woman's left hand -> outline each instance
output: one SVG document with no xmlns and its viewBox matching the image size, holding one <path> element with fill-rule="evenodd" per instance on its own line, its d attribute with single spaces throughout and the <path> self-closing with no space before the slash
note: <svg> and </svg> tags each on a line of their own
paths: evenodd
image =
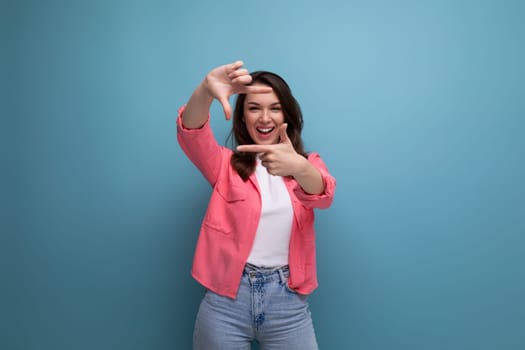
<svg viewBox="0 0 525 350">
<path fill-rule="evenodd" d="M 256 144 L 250 145 L 241 145 L 237 147 L 237 151 L 242 152 L 251 152 L 260 153 L 261 164 L 264 166 L 271 175 L 282 176 L 294 176 L 304 171 L 306 166 L 308 166 L 308 161 L 296 152 L 286 132 L 287 124 L 282 124 L 279 129 L 280 135 L 280 143 L 269 145 L 260 145 Z"/>
</svg>

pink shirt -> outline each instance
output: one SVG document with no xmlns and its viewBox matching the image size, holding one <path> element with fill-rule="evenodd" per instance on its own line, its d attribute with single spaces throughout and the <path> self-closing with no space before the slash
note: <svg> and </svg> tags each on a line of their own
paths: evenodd
<svg viewBox="0 0 525 350">
<path fill-rule="evenodd" d="M 182 150 L 200 171 L 213 188 L 207 210 L 201 226 L 193 261 L 192 276 L 205 287 L 221 295 L 235 299 L 246 260 L 251 250 L 261 213 L 261 198 L 255 172 L 245 183 L 229 163 L 233 151 L 218 144 L 209 125 L 209 121 L 200 129 L 186 129 L 182 124 L 183 105 L 179 110 L 177 121 L 177 137 Z M 309 294 L 318 286 L 316 267 L 314 218 L 314 208 L 327 209 L 332 203 L 336 182 L 317 153 L 310 153 L 308 159 L 321 173 L 325 187 L 324 193 L 317 195 L 307 194 L 292 177 L 283 178 L 291 199 L 294 213 L 289 250 L 289 262 L 290 274 L 288 282 L 290 288 L 301 294 Z"/>
</svg>

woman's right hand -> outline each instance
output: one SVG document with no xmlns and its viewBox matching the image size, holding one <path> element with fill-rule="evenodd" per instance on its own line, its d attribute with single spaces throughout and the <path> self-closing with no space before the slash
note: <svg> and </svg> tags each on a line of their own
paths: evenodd
<svg viewBox="0 0 525 350">
<path fill-rule="evenodd" d="M 232 111 L 229 101 L 229 97 L 235 94 L 244 93 L 267 93 L 272 91 L 271 87 L 260 85 L 252 86 L 248 85 L 253 81 L 247 69 L 243 68 L 244 63 L 241 61 L 236 61 L 236 62 L 220 66 L 209 72 L 203 82 L 203 86 L 209 94 L 220 102 L 223 108 L 226 119 L 230 120 Z"/>
</svg>

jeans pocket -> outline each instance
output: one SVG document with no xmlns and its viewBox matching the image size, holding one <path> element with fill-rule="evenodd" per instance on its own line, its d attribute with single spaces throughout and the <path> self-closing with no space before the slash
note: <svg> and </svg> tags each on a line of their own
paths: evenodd
<svg viewBox="0 0 525 350">
<path fill-rule="evenodd" d="M 282 284 L 286 291 L 292 294 L 299 294 L 296 291 L 290 288 L 287 282 Z"/>
<path fill-rule="evenodd" d="M 284 288 L 286 292 L 293 294 L 298 294 L 297 292 L 289 287 L 288 280 L 288 274 L 281 274 L 281 278 L 280 283 L 281 287 Z"/>
</svg>

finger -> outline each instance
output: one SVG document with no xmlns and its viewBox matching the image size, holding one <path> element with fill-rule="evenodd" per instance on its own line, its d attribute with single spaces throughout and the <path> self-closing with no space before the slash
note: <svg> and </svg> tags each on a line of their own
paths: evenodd
<svg viewBox="0 0 525 350">
<path fill-rule="evenodd" d="M 231 72 L 228 76 L 233 80 L 238 77 L 243 76 L 249 75 L 249 73 L 247 69 L 243 68 L 239 68 Z"/>
<path fill-rule="evenodd" d="M 261 165 L 267 169 L 268 171 L 269 172 L 274 169 L 274 168 L 271 163 L 272 162 L 266 161 L 261 161 Z"/>
<path fill-rule="evenodd" d="M 228 74 L 230 74 L 235 71 L 237 70 L 244 65 L 244 62 L 242 60 L 238 60 L 228 65 L 227 70 Z"/>
<path fill-rule="evenodd" d="M 249 75 L 241 75 L 232 79 L 232 83 L 237 84 L 246 85 L 251 83 L 252 81 L 252 77 Z"/>
<path fill-rule="evenodd" d="M 273 89 L 272 88 L 268 86 L 259 85 L 256 85 L 252 86 L 246 86 L 244 89 L 244 93 L 269 93 L 273 91 Z"/>
<path fill-rule="evenodd" d="M 271 175 L 276 176 L 280 176 L 281 174 L 281 173 L 278 168 L 272 167 L 266 167 L 267 172 Z"/>
<path fill-rule="evenodd" d="M 219 101 L 221 105 L 222 105 L 226 120 L 229 120 L 231 117 L 231 106 L 229 102 L 228 98 L 221 98 Z"/>
<path fill-rule="evenodd" d="M 272 148 L 270 147 L 272 146 L 264 145 L 239 145 L 241 146 L 237 146 L 236 150 L 240 152 L 252 152 L 259 153 L 270 152 Z"/>
<path fill-rule="evenodd" d="M 280 127 L 279 132 L 280 130 L 280 143 L 291 143 L 291 142 L 288 136 L 286 131 L 287 129 L 287 123 L 283 123 Z"/>
</svg>

